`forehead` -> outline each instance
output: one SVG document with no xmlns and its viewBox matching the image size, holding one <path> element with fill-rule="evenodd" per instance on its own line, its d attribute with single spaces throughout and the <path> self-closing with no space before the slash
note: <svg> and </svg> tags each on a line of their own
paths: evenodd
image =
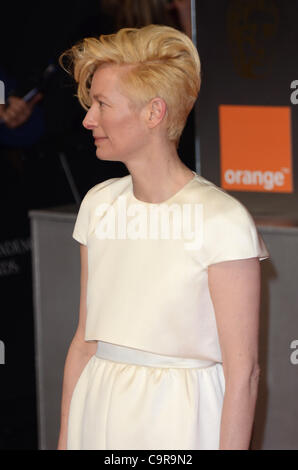
<svg viewBox="0 0 298 470">
<path fill-rule="evenodd" d="M 121 90 L 121 78 L 123 74 L 127 68 L 125 67 L 113 64 L 105 64 L 98 67 L 95 72 L 93 76 L 90 91 L 90 95 L 93 96 L 96 94 L 101 94 L 105 95 L 113 93 L 120 94 Z"/>
</svg>

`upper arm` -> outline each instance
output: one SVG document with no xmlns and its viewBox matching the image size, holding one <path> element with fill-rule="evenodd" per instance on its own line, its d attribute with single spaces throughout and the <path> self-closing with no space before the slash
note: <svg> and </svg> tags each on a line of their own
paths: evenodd
<svg viewBox="0 0 298 470">
<path fill-rule="evenodd" d="M 220 345 L 222 354 L 224 372 L 226 377 L 236 377 L 236 379 L 251 373 L 259 368 L 258 359 L 259 303 L 260 305 L 260 263 L 257 257 L 252 258 L 233 260 L 213 264 L 208 267 L 208 282 L 210 294 L 213 303 L 216 319 Z"/>
<path fill-rule="evenodd" d="M 96 352 L 97 346 L 97 341 L 89 342 L 85 341 L 85 334 L 87 311 L 87 293 L 88 271 L 88 249 L 86 245 L 80 243 L 80 257 L 81 263 L 80 286 L 80 298 L 79 315 L 79 319 L 77 329 L 74 336 L 74 341 L 82 348 L 88 353 L 93 354 Z"/>
</svg>

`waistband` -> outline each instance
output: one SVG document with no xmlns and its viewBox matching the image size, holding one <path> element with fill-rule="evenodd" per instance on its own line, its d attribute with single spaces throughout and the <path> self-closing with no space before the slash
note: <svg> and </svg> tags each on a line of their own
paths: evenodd
<svg viewBox="0 0 298 470">
<path fill-rule="evenodd" d="M 204 368 L 212 366 L 218 363 L 214 362 L 215 361 L 193 358 L 187 358 L 157 354 L 150 352 L 118 345 L 102 341 L 98 341 L 97 349 L 95 356 L 100 358 L 122 363 L 155 367 L 178 368 Z"/>
</svg>

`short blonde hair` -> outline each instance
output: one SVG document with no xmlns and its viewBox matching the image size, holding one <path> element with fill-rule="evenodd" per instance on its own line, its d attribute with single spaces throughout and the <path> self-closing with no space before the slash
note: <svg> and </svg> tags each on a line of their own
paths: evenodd
<svg viewBox="0 0 298 470">
<path fill-rule="evenodd" d="M 122 28 L 116 34 L 100 35 L 99 39 L 92 37 L 82 39 L 71 48 L 62 53 L 59 58 L 59 63 L 65 71 L 72 74 L 78 84 L 77 95 L 79 101 L 86 111 L 91 105 L 91 100 L 89 92 L 93 75 L 97 68 L 103 64 L 130 66 L 125 74 L 121 74 L 121 82 L 128 97 L 136 106 L 141 107 L 148 103 L 155 97 L 160 97 L 166 102 L 167 108 L 166 114 L 168 138 L 178 144 L 188 116 L 198 96 L 201 84 L 201 65 L 198 51 L 189 37 L 184 33 L 170 26 L 150 24 L 141 28 Z M 65 68 L 63 61 L 65 57 L 70 61 Z"/>
</svg>

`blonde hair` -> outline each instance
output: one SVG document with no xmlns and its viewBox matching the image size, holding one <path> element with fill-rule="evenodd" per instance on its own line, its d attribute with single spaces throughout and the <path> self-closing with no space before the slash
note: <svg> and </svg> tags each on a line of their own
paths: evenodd
<svg viewBox="0 0 298 470">
<path fill-rule="evenodd" d="M 159 97 L 165 100 L 167 106 L 166 117 L 168 136 L 169 140 L 175 141 L 177 147 L 188 116 L 197 98 L 201 84 L 201 68 L 200 59 L 196 47 L 186 34 L 170 26 L 150 24 L 141 28 L 122 28 L 116 34 L 100 35 L 99 39 L 91 37 L 81 40 L 71 48 L 62 53 L 59 59 L 59 63 L 66 72 L 73 74 L 75 80 L 78 84 L 77 96 L 85 111 L 92 105 L 89 92 L 93 75 L 98 67 L 105 64 L 124 66 L 129 66 L 125 74 L 121 74 L 121 82 L 128 97 L 137 107 L 142 107 L 155 97 Z M 70 61 L 66 68 L 63 63 L 64 57 Z"/>
</svg>

